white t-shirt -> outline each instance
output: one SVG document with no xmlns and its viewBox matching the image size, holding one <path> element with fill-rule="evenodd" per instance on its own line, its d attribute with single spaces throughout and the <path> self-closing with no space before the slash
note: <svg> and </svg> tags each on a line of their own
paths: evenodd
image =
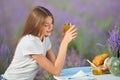
<svg viewBox="0 0 120 80">
<path fill-rule="evenodd" d="M 42 43 L 41 41 L 38 37 L 31 35 L 27 35 L 23 37 L 18 44 L 15 52 L 14 58 L 11 63 L 7 70 L 5 72 L 2 76 L 8 80 L 34 80 L 35 77 L 39 69 L 39 65 L 36 62 L 30 55 L 33 54 L 43 54 L 45 57 L 46 55 L 47 50 L 51 48 L 51 43 L 48 37 L 45 37 Z"/>
</svg>

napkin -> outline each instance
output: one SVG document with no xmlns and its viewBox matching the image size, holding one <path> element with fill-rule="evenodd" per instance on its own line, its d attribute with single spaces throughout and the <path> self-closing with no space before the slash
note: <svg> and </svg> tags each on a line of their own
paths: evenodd
<svg viewBox="0 0 120 80">
<path fill-rule="evenodd" d="M 58 77 L 54 76 L 55 79 L 58 80 L 67 80 L 75 78 L 79 78 L 84 77 L 89 75 L 85 73 L 81 70 L 76 73 L 72 75 L 66 76 L 62 76 L 62 75 Z"/>
<path fill-rule="evenodd" d="M 55 79 L 58 80 L 68 80 L 72 79 L 79 80 L 98 80 L 89 73 L 86 73 L 81 70 L 76 73 L 71 75 L 66 76 L 62 76 L 62 75 L 58 77 L 54 76 Z"/>
<path fill-rule="evenodd" d="M 75 74 L 70 77 L 71 78 L 76 78 L 88 76 L 89 75 L 85 73 L 81 70 L 79 71 Z"/>
</svg>

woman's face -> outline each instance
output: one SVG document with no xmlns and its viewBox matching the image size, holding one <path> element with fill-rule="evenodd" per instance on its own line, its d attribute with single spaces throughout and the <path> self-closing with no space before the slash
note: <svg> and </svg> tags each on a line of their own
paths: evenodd
<svg viewBox="0 0 120 80">
<path fill-rule="evenodd" d="M 53 22 L 52 24 L 53 21 L 51 17 L 50 16 L 45 19 L 45 23 L 43 27 L 43 34 L 42 32 L 43 36 L 45 36 L 46 37 L 51 35 L 51 34 L 53 30 Z"/>
</svg>

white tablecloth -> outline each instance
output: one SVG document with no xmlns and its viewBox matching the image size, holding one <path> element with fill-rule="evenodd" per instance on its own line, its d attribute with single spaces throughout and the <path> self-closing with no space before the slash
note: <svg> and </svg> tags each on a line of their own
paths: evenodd
<svg viewBox="0 0 120 80">
<path fill-rule="evenodd" d="M 55 76 L 53 77 L 57 80 L 120 80 L 120 77 L 115 76 L 111 74 L 97 75 L 93 75 L 91 72 L 91 67 L 87 66 L 85 67 L 78 67 L 63 69 L 61 75 L 62 76 L 56 77 Z M 85 76 L 82 76 L 80 75 L 84 75 L 83 72 L 84 74 L 85 72 Z M 76 77 L 70 77 L 74 75 Z"/>
</svg>

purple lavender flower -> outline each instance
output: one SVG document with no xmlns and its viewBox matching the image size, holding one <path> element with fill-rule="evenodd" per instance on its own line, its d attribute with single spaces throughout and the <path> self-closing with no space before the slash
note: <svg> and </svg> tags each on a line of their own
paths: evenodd
<svg viewBox="0 0 120 80">
<path fill-rule="evenodd" d="M 115 53 L 115 54 L 112 54 L 116 56 L 117 55 L 119 58 L 120 46 L 120 27 L 116 26 L 115 25 L 114 29 L 109 32 L 110 37 L 108 38 L 107 42 L 110 52 Z"/>
</svg>

